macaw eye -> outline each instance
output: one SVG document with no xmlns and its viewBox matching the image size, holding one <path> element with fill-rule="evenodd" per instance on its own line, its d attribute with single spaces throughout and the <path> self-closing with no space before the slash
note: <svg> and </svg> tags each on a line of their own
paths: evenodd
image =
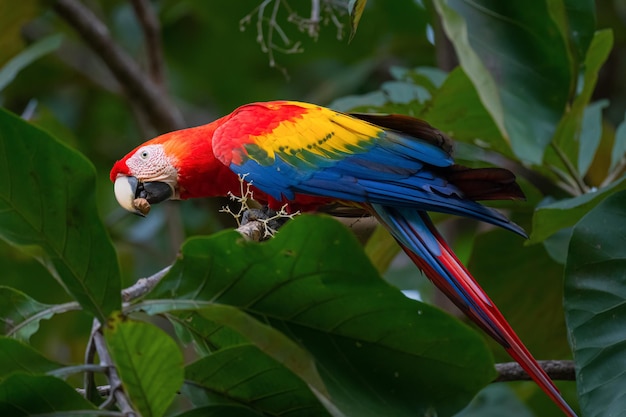
<svg viewBox="0 0 626 417">
<path fill-rule="evenodd" d="M 149 152 L 146 150 L 145 150 L 140 153 L 140 157 L 143 159 L 147 159 L 149 155 Z"/>
</svg>

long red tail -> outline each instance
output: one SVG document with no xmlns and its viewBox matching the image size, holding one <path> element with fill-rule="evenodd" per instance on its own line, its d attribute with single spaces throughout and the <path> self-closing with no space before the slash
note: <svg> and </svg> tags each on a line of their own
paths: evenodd
<svg viewBox="0 0 626 417">
<path fill-rule="evenodd" d="M 540 366 L 513 330 L 496 306 L 458 259 L 435 228 L 427 214 L 423 212 L 378 206 L 376 210 L 380 220 L 386 225 L 411 259 L 439 289 L 469 317 L 504 347 L 511 357 L 517 361 L 528 374 L 539 386 L 558 406 L 568 417 L 577 417 L 575 413 L 562 397 L 551 379 Z"/>
</svg>

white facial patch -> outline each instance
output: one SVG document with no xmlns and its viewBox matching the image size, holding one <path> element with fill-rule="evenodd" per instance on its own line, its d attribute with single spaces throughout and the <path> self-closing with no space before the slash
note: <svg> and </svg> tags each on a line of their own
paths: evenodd
<svg viewBox="0 0 626 417">
<path fill-rule="evenodd" d="M 133 156 L 127 159 L 126 163 L 131 172 L 139 181 L 146 182 L 161 181 L 170 183 L 176 180 L 177 176 L 177 172 L 164 151 L 162 144 L 153 144 L 144 146 L 138 149 Z"/>
</svg>

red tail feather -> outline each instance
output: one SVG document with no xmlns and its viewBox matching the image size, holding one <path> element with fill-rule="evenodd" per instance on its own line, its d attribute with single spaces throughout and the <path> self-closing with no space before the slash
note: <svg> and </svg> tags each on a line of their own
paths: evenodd
<svg viewBox="0 0 626 417">
<path fill-rule="evenodd" d="M 486 315 L 488 319 L 478 316 L 476 312 L 470 309 L 460 300 L 459 296 L 443 277 L 436 273 L 431 266 L 409 249 L 403 248 L 412 261 L 424 272 L 431 281 L 469 317 L 504 347 L 511 357 L 517 361 L 527 373 L 539 386 L 559 407 L 568 417 L 577 417 L 575 413 L 562 397 L 553 382 L 524 345 L 492 301 L 454 254 L 447 244 L 435 229 L 431 226 L 431 231 L 438 241 L 442 254 L 437 258 L 443 267 L 453 275 L 456 280 L 478 305 L 478 309 Z"/>
</svg>

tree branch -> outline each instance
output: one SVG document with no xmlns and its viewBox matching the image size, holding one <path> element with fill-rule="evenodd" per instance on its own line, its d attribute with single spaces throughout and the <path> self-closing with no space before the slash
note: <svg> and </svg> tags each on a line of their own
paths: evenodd
<svg viewBox="0 0 626 417">
<path fill-rule="evenodd" d="M 134 300 L 144 295 L 152 290 L 169 271 L 171 269 L 171 265 L 161 270 L 149 277 L 145 278 L 140 278 L 136 283 L 129 287 L 122 290 L 122 294 L 121 292 L 123 302 L 129 302 Z"/>
<path fill-rule="evenodd" d="M 153 81 L 158 85 L 162 87 L 164 86 L 163 55 L 162 51 L 160 31 L 160 23 L 154 10 L 150 5 L 147 0 L 132 0 L 131 2 L 144 34 L 149 73 Z"/>
<path fill-rule="evenodd" d="M 574 362 L 570 360 L 545 360 L 543 361 L 538 361 L 540 365 L 553 380 L 562 380 L 573 381 L 576 379 Z M 514 362 L 507 362 L 494 365 L 499 375 L 493 382 L 504 382 L 526 380 L 530 380 L 531 379 L 518 363 Z"/>
<path fill-rule="evenodd" d="M 164 132 L 181 129 L 185 126 L 182 116 L 176 107 L 172 105 L 169 99 L 162 89 L 149 78 L 144 76 L 137 64 L 132 60 L 128 54 L 113 41 L 106 26 L 92 11 L 76 0 L 58 0 L 52 5 L 57 14 L 79 33 L 84 40 L 103 61 L 126 91 L 128 98 L 144 109 L 152 125 L 156 127 L 160 132 Z"/>
</svg>

